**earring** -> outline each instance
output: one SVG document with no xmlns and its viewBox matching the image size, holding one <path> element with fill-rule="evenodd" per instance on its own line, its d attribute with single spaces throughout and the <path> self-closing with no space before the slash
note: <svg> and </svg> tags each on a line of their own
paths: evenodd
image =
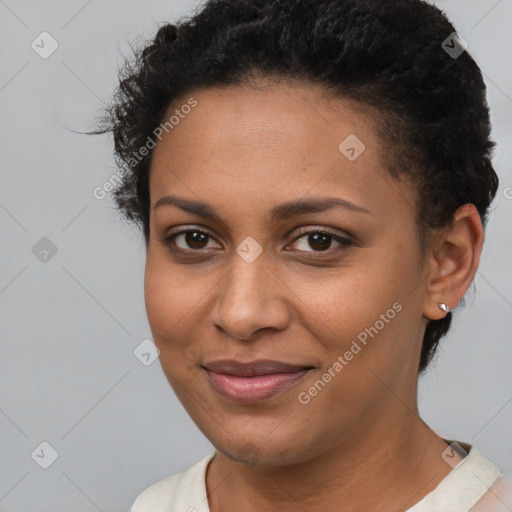
<svg viewBox="0 0 512 512">
<path fill-rule="evenodd" d="M 444 311 L 444 312 L 448 314 L 450 311 L 449 307 L 445 303 L 441 303 L 437 305 Z"/>
</svg>

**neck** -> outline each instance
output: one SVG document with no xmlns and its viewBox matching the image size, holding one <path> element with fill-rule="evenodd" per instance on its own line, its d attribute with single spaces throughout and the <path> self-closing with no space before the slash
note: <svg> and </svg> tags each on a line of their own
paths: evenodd
<svg viewBox="0 0 512 512">
<path fill-rule="evenodd" d="M 242 503 L 244 512 L 296 512 L 298 508 L 328 512 L 340 511 L 340 503 L 346 512 L 366 512 L 370 509 L 405 511 L 434 489 L 451 469 L 440 456 L 447 444 L 420 419 L 417 413 L 396 400 L 398 414 L 387 414 L 388 422 L 376 422 L 365 431 L 359 430 L 356 434 L 328 451 L 304 462 L 291 465 L 266 467 L 248 466 L 234 461 L 218 452 L 208 467 L 206 481 L 210 512 L 238 512 Z"/>
</svg>

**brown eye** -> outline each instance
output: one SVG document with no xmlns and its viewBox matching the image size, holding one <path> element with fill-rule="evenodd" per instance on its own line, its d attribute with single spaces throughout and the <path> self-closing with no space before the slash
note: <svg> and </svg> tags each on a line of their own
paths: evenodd
<svg viewBox="0 0 512 512">
<path fill-rule="evenodd" d="M 295 239 L 293 243 L 296 243 L 304 238 L 303 244 L 303 248 L 298 250 L 305 252 L 324 252 L 330 250 L 333 241 L 339 245 L 338 249 L 342 249 L 351 245 L 353 242 L 347 238 L 342 237 L 333 233 L 323 230 L 312 230 L 301 233 L 303 234 Z M 307 250 L 307 246 L 313 249 L 313 251 Z"/>
<path fill-rule="evenodd" d="M 187 229 L 173 234 L 163 240 L 166 245 L 170 247 L 185 251 L 199 251 L 206 248 L 210 239 L 213 239 L 207 232 L 197 229 Z"/>
<path fill-rule="evenodd" d="M 322 251 L 329 249 L 332 241 L 332 237 L 323 233 L 316 233 L 312 234 L 309 234 L 307 240 L 310 246 L 315 249 Z"/>
<path fill-rule="evenodd" d="M 208 235 L 198 231 L 187 231 L 189 232 L 183 233 L 185 242 L 190 248 L 195 249 L 200 249 L 204 248 L 207 244 L 208 239 Z"/>
<path fill-rule="evenodd" d="M 316 229 L 316 230 L 303 231 L 291 244 L 299 244 L 299 252 L 312 253 L 320 253 L 325 252 L 329 253 L 334 251 L 341 250 L 353 244 L 352 240 L 325 230 Z M 171 251 L 189 253 L 195 252 L 200 253 L 203 249 L 214 248 L 208 245 L 209 240 L 214 240 L 212 236 L 205 231 L 198 229 L 186 229 L 173 234 L 161 240 Z M 333 244 L 339 245 L 333 248 Z M 303 244 L 301 249 L 300 247 L 301 242 Z"/>
</svg>

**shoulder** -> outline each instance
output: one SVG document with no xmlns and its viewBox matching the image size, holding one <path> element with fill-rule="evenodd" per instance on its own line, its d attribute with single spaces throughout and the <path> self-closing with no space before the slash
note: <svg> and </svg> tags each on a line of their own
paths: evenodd
<svg viewBox="0 0 512 512">
<path fill-rule="evenodd" d="M 192 499 L 196 500 L 206 496 L 206 492 L 205 475 L 208 464 L 215 454 L 215 452 L 208 455 L 186 470 L 156 482 L 145 489 L 136 498 L 129 512 L 168 512 L 174 510 L 175 503 L 182 500 L 186 500 L 190 503 Z"/>
<path fill-rule="evenodd" d="M 500 476 L 483 496 L 475 505 L 471 510 L 471 512 L 506 512 L 512 510 L 512 476 L 505 474 L 501 474 Z"/>
<path fill-rule="evenodd" d="M 451 512 L 510 512 L 511 508 L 498 508 L 503 504 L 498 492 L 504 496 L 507 488 L 506 478 L 498 467 L 488 459 L 473 446 L 462 442 L 458 442 L 444 439 L 449 445 L 441 456 L 453 468 L 439 484 L 436 488 L 411 507 L 407 512 L 428 512 L 449 510 Z"/>
<path fill-rule="evenodd" d="M 133 504 L 129 512 L 147 512 L 151 511 L 158 512 L 165 510 L 171 510 L 169 507 L 171 506 L 179 483 L 185 473 L 179 473 L 161 480 L 151 485 L 138 495 Z"/>
</svg>

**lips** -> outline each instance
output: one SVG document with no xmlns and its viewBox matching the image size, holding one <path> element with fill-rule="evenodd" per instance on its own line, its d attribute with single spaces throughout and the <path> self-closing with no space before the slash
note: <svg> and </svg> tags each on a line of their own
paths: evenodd
<svg viewBox="0 0 512 512">
<path fill-rule="evenodd" d="M 241 363 L 231 360 L 219 360 L 204 365 L 206 369 L 219 373 L 241 377 L 249 377 L 272 374 L 283 373 L 293 373 L 312 367 L 295 365 L 282 362 L 270 360 L 261 360 L 245 363 Z"/>
<path fill-rule="evenodd" d="M 218 360 L 205 364 L 203 367 L 207 374 L 210 384 L 215 391 L 224 397 L 235 403 L 248 403 L 257 402 L 271 398 L 293 386 L 307 374 L 313 367 L 305 366 L 270 360 L 261 360 L 243 363 L 232 360 Z"/>
</svg>

